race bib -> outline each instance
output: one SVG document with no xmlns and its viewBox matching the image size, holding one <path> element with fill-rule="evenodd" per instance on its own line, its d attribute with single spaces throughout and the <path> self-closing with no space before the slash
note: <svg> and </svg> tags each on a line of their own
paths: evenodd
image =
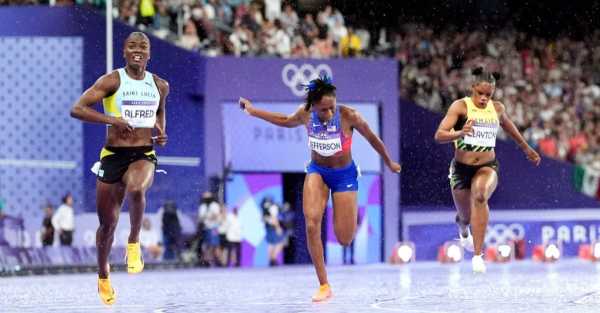
<svg viewBox="0 0 600 313">
<path fill-rule="evenodd" d="M 139 128 L 154 128 L 156 121 L 156 111 L 153 109 L 157 106 L 154 101 L 130 101 L 124 100 L 121 107 L 121 112 L 122 118 L 126 120 L 132 127 Z"/>
<path fill-rule="evenodd" d="M 328 139 L 319 139 L 309 136 L 308 139 L 310 149 L 316 152 L 320 155 L 326 157 L 332 156 L 338 152 L 342 151 L 342 147 L 341 138 L 339 137 Z"/>
<path fill-rule="evenodd" d="M 486 147 L 495 147 L 497 131 L 499 129 L 496 127 L 489 127 L 477 126 L 476 123 L 473 127 L 473 134 L 467 135 L 464 136 L 464 143 L 471 145 Z"/>
</svg>

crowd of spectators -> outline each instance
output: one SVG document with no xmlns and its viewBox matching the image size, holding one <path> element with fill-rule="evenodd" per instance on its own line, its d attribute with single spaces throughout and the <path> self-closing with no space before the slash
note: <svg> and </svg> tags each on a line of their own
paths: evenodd
<svg viewBox="0 0 600 313">
<path fill-rule="evenodd" d="M 326 6 L 316 13 L 299 14 L 290 3 L 279 0 L 252 1 L 248 0 L 209 0 L 201 1 L 179 0 L 125 0 L 118 3 L 114 13 L 115 17 L 126 23 L 152 33 L 158 37 L 171 41 L 184 48 L 196 51 L 208 56 L 226 55 L 245 56 L 270 56 L 302 58 L 328 58 L 340 56 L 352 56 L 359 55 L 366 51 L 370 40 L 370 33 L 363 29 L 355 29 L 347 25 L 341 12 L 331 6 Z"/>
<path fill-rule="evenodd" d="M 127 0 L 120 3 L 116 15 L 125 22 L 148 30 L 183 47 L 210 56 L 229 54 L 240 56 L 272 56 L 298 58 L 368 57 L 391 56 L 397 59 L 402 66 L 401 79 L 401 95 L 433 111 L 442 112 L 455 100 L 467 94 L 471 83 L 469 74 L 472 67 L 483 64 L 490 70 L 502 73 L 504 78 L 498 83 L 495 98 L 504 102 L 507 112 L 531 145 L 548 157 L 600 168 L 600 30 L 580 40 L 567 36 L 547 39 L 533 36 L 509 28 L 492 32 L 457 30 L 450 26 L 440 31 L 420 24 L 405 24 L 387 31 L 383 29 L 376 34 L 370 34 L 363 25 L 353 25 L 347 21 L 341 11 L 329 5 L 316 12 L 298 12 L 292 5 L 281 0 L 207 0 L 203 1 L 145 0 L 137 1 Z"/>
<path fill-rule="evenodd" d="M 407 24 L 370 34 L 364 26 L 347 20 L 341 11 L 328 4 L 316 11 L 302 12 L 284 0 L 115 0 L 113 14 L 115 18 L 190 50 L 209 56 L 227 55 L 244 56 L 273 56 L 287 58 L 371 57 L 386 56 L 396 58 L 402 66 L 400 90 L 401 96 L 436 112 L 444 112 L 453 101 L 468 94 L 471 68 L 480 65 L 503 74 L 503 78 L 498 84 L 494 98 L 505 103 L 508 114 L 532 146 L 548 157 L 600 168 L 600 30 L 584 36 L 559 36 L 552 38 L 535 37 L 509 27 L 492 31 L 463 31 L 451 26 L 439 30 L 420 24 Z M 105 0 L 41 0 L 52 5 L 83 4 L 102 7 Z M 0 0 L 0 4 L 33 4 L 38 0 Z"/>
</svg>

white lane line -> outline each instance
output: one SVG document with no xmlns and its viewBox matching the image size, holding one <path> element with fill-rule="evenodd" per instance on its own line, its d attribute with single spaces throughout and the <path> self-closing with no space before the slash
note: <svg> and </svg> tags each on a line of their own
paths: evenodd
<svg viewBox="0 0 600 313">
<path fill-rule="evenodd" d="M 71 170 L 77 168 L 77 162 L 75 161 L 48 160 L 39 159 L 0 159 L 0 166 L 9 167 L 18 167 L 33 168 L 56 169 L 66 169 Z"/>
</svg>

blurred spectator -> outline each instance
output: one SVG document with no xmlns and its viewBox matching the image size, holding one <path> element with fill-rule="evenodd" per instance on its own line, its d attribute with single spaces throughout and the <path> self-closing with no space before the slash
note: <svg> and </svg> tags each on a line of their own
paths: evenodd
<svg viewBox="0 0 600 313">
<path fill-rule="evenodd" d="M 204 225 L 204 237 L 203 241 L 204 245 L 203 249 L 204 253 L 203 259 L 211 265 L 220 265 L 219 260 L 218 249 L 220 245 L 219 231 L 218 231 L 221 221 L 221 205 L 216 200 L 213 194 L 207 191 L 202 194 L 202 201 L 199 207 L 198 212 L 199 221 Z"/>
<path fill-rule="evenodd" d="M 342 20 L 336 20 L 335 24 L 330 29 L 333 41 L 335 45 L 341 48 L 340 46 L 342 38 L 348 36 L 349 29 L 344 25 Z M 347 53 L 346 55 L 343 56 L 347 56 Z"/>
<path fill-rule="evenodd" d="M 23 236 L 21 235 L 24 230 L 24 221 L 22 217 L 16 217 L 9 215 L 4 212 L 4 202 L 0 198 L 0 246 L 14 246 L 18 247 L 22 246 L 23 242 L 22 243 Z M 7 238 L 7 233 L 12 232 L 16 233 L 14 236 L 9 235 L 13 240 L 9 241 Z"/>
<path fill-rule="evenodd" d="M 284 7 L 284 12 L 277 17 L 280 21 L 283 28 L 289 36 L 294 36 L 299 26 L 299 18 L 293 8 L 291 4 L 287 3 Z"/>
<path fill-rule="evenodd" d="M 286 58 L 290 56 L 291 46 L 291 40 L 289 36 L 283 29 L 280 20 L 276 19 L 273 24 L 274 27 L 268 31 L 266 42 L 266 52 L 270 55 L 274 55 Z"/>
<path fill-rule="evenodd" d="M 153 260 L 158 260 L 162 253 L 162 248 L 160 242 L 160 235 L 158 231 L 154 228 L 149 218 L 145 216 L 142 222 L 142 227 L 139 236 L 141 245 L 143 249 L 147 250 Z M 164 212 L 163 215 L 164 218 Z"/>
<path fill-rule="evenodd" d="M 137 22 L 145 27 L 147 27 L 153 24 L 155 15 L 156 15 L 156 10 L 154 4 L 154 0 L 139 0 L 139 18 Z"/>
<path fill-rule="evenodd" d="M 264 0 L 265 6 L 265 16 L 268 21 L 273 21 L 276 19 L 280 18 L 281 13 L 282 1 L 280 0 Z"/>
<path fill-rule="evenodd" d="M 295 263 L 296 251 L 296 246 L 295 242 L 296 238 L 294 233 L 295 227 L 296 211 L 292 207 L 289 202 L 285 202 L 282 206 L 282 210 L 279 214 L 279 220 L 281 225 L 283 229 L 284 238 L 283 243 L 283 258 L 285 264 L 291 264 Z"/>
<path fill-rule="evenodd" d="M 235 26 L 233 33 L 229 37 L 229 41 L 232 45 L 231 49 L 235 56 L 242 56 L 250 54 L 251 43 L 252 37 L 251 39 L 250 31 L 248 28 L 240 24 Z"/>
<path fill-rule="evenodd" d="M 162 39 L 171 39 L 171 16 L 166 3 L 165 4 L 166 0 L 161 0 L 156 3 L 156 7 L 157 11 L 154 17 L 153 30 L 153 34 L 158 37 Z"/>
<path fill-rule="evenodd" d="M 191 249 L 195 252 L 196 258 L 196 264 L 200 266 L 207 266 L 209 265 L 205 258 L 205 252 L 204 254 L 205 244 L 204 246 L 205 228 L 204 221 L 198 215 L 196 232 L 194 236 L 192 245 Z"/>
<path fill-rule="evenodd" d="M 360 38 L 354 33 L 354 29 L 348 26 L 346 34 L 341 37 L 339 47 L 341 55 L 345 57 L 355 57 L 361 55 L 362 44 Z"/>
<path fill-rule="evenodd" d="M 355 56 L 359 56 L 363 55 L 362 51 L 368 51 L 370 47 L 371 35 L 367 29 L 362 28 L 358 28 L 356 29 L 352 28 L 352 29 L 360 41 L 360 48 L 361 53 Z"/>
<path fill-rule="evenodd" d="M 332 12 L 332 8 L 331 5 L 327 5 L 324 9 L 323 11 L 318 12 L 317 16 L 317 20 L 318 24 L 326 27 L 328 26 L 331 16 Z M 333 24 L 333 22 L 330 24 L 332 24 L 331 27 Z"/>
<path fill-rule="evenodd" d="M 58 6 L 66 6 L 73 5 L 75 3 L 74 0 L 56 0 L 55 5 Z"/>
<path fill-rule="evenodd" d="M 67 193 L 62 199 L 62 203 L 57 209 L 52 218 L 52 224 L 55 230 L 58 234 L 60 243 L 63 246 L 71 246 L 72 244 L 75 225 L 75 219 L 73 205 L 73 198 L 71 194 Z"/>
<path fill-rule="evenodd" d="M 134 1 L 132 0 L 124 0 L 118 2 L 118 15 L 120 20 L 127 24 L 132 26 L 136 24 L 137 20 L 136 16 L 138 11 Z"/>
<path fill-rule="evenodd" d="M 166 201 L 162 208 L 162 227 L 164 250 L 163 260 L 179 260 L 179 249 L 181 241 L 181 234 L 182 230 L 178 215 L 176 202 L 171 201 Z"/>
<path fill-rule="evenodd" d="M 217 5 L 215 4 L 216 0 L 209 0 L 204 3 L 204 4 L 202 8 L 204 12 L 205 19 L 209 22 L 214 22 L 214 21 L 216 17 L 216 9 Z"/>
<path fill-rule="evenodd" d="M 312 14 L 308 13 L 309 14 L 306 14 L 299 27 L 299 31 L 305 42 L 305 45 L 310 45 L 313 41 L 319 34 L 319 30 L 315 22 Z"/>
<path fill-rule="evenodd" d="M 186 49 L 193 50 L 198 50 L 200 47 L 200 41 L 198 36 L 197 29 L 195 24 L 191 19 L 185 24 L 183 34 L 179 40 L 178 45 Z"/>
<path fill-rule="evenodd" d="M 225 265 L 228 266 L 234 266 L 239 267 L 241 263 L 241 251 L 242 229 L 239 219 L 238 214 L 238 208 L 234 207 L 231 212 L 227 214 L 226 223 L 226 244 L 227 242 L 226 251 L 226 256 L 227 254 Z"/>
<path fill-rule="evenodd" d="M 262 26 L 266 24 L 264 20 L 261 11 L 259 2 L 251 2 L 245 15 L 242 16 L 242 23 L 246 25 L 253 34 L 258 34 L 261 30 Z"/>
<path fill-rule="evenodd" d="M 219 266 L 225 265 L 227 262 L 225 251 L 228 245 L 226 236 L 227 232 L 227 226 L 226 222 L 227 216 L 227 209 L 225 205 L 221 203 L 220 208 L 219 223 L 218 227 L 219 241 L 219 245 L 217 251 L 218 258 L 219 262 L 216 264 Z"/>
<path fill-rule="evenodd" d="M 218 3 L 217 10 L 216 23 L 221 25 L 215 25 L 221 30 L 227 32 L 231 32 L 232 27 L 231 27 L 233 20 L 233 9 L 230 5 L 227 0 L 222 0 Z"/>
<path fill-rule="evenodd" d="M 279 220 L 284 233 L 284 235 L 286 242 L 285 244 L 287 245 L 287 239 L 293 235 L 294 228 L 295 222 L 295 212 L 291 208 L 290 203 L 286 202 L 282 205 L 282 209 L 279 213 Z"/>
<path fill-rule="evenodd" d="M 47 203 L 44 207 L 44 217 L 42 222 L 42 226 L 40 234 L 40 239 L 43 246 L 52 246 L 54 242 L 55 229 L 52 223 L 52 219 L 54 210 L 51 203 Z"/>
<path fill-rule="evenodd" d="M 277 258 L 283 249 L 284 239 L 284 232 L 279 220 L 279 206 L 273 202 L 272 198 L 268 197 L 262 200 L 263 220 L 265 224 L 266 234 L 266 240 L 268 244 L 268 248 L 269 266 L 277 266 L 278 262 Z"/>
<path fill-rule="evenodd" d="M 310 57 L 310 53 L 309 50 L 306 45 L 305 42 L 301 36 L 295 36 L 292 42 L 291 49 L 291 57 L 294 58 L 306 58 Z"/>
<path fill-rule="evenodd" d="M 334 56 L 335 50 L 333 45 L 333 41 L 331 37 L 327 31 L 326 33 L 320 34 L 318 38 L 314 40 L 312 45 L 309 48 L 311 58 L 330 58 Z"/>
</svg>

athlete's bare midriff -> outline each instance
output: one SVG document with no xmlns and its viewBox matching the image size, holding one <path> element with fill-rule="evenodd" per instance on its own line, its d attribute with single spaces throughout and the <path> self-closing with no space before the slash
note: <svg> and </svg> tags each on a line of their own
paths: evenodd
<svg viewBox="0 0 600 313">
<path fill-rule="evenodd" d="M 479 165 L 488 163 L 492 161 L 496 158 L 494 151 L 484 152 L 479 152 L 467 151 L 456 149 L 455 152 L 455 159 L 457 162 L 469 165 Z"/>
<path fill-rule="evenodd" d="M 112 127 L 108 127 L 106 142 L 106 146 L 121 147 L 149 146 L 153 145 L 152 136 L 152 129 L 146 128 L 140 128 L 134 129 L 133 134 L 128 135 L 124 137 L 120 134 Z"/>
<path fill-rule="evenodd" d="M 318 166 L 330 168 L 342 168 L 347 166 L 351 163 L 352 159 L 351 152 L 343 152 L 338 155 L 328 157 L 324 157 L 313 151 L 311 153 L 311 160 L 317 164 Z"/>
</svg>

